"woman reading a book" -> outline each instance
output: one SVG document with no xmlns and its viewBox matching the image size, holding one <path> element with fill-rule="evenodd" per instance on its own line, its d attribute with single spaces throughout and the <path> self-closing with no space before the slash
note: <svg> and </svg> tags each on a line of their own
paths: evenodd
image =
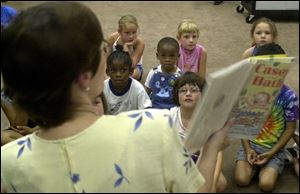
<svg viewBox="0 0 300 194">
<path fill-rule="evenodd" d="M 1 192 L 99 192 L 184 192 L 210 192 L 217 154 L 226 144 L 226 135 L 232 123 L 228 123 L 207 141 L 203 150 L 201 160 L 194 164 L 182 145 L 176 132 L 171 127 L 169 110 L 149 110 L 126 112 L 115 116 L 111 115 L 105 115 L 97 110 L 93 103 L 103 90 L 105 71 L 105 51 L 101 26 L 95 14 L 88 8 L 77 2 L 47 2 L 25 10 L 1 33 L 1 46 L 5 48 L 1 58 L 1 69 L 5 86 L 15 91 L 12 97 L 14 101 L 20 108 L 28 113 L 29 117 L 37 123 L 39 130 L 31 134 L 5 145 L 1 149 Z"/>
</svg>

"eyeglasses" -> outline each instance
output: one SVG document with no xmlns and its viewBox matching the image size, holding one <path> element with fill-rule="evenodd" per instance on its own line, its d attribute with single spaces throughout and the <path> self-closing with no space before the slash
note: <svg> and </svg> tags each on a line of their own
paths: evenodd
<svg viewBox="0 0 300 194">
<path fill-rule="evenodd" d="M 188 91 L 192 94 L 199 93 L 200 91 L 201 90 L 197 87 L 192 87 L 189 89 L 185 88 L 181 88 L 178 90 L 179 94 L 186 94 Z"/>
</svg>

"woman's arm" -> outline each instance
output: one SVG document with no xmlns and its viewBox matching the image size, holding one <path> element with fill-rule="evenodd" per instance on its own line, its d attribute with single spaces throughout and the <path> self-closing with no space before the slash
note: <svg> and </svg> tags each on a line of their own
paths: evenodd
<svg viewBox="0 0 300 194">
<path fill-rule="evenodd" d="M 223 128 L 215 132 L 209 139 L 205 144 L 202 153 L 201 160 L 200 158 L 197 162 L 197 166 L 199 170 L 205 179 L 205 181 L 204 185 L 200 188 L 199 188 L 198 192 L 206 192 L 204 193 L 210 192 L 212 188 L 217 159 L 218 152 L 222 150 L 228 146 L 229 144 L 227 137 L 227 134 L 230 128 L 233 124 L 235 119 L 231 119 L 231 120 L 227 122 Z"/>
<path fill-rule="evenodd" d="M 133 53 L 131 53 L 132 65 L 132 66 L 134 69 L 140 60 L 142 56 L 144 51 L 145 45 L 144 41 L 138 38 L 138 40 L 137 38 L 135 45 L 133 42 L 132 45 L 134 48 L 135 46 L 134 51 Z M 130 43 L 126 43 L 124 44 L 128 44 Z M 124 45 L 124 49 L 125 51 L 125 47 Z"/>
<path fill-rule="evenodd" d="M 219 180 L 219 177 L 221 173 L 223 160 L 223 151 L 219 151 L 221 152 L 218 152 L 217 158 L 216 165 L 214 173 L 214 177 L 213 181 L 212 188 L 211 192 L 214 193 L 215 193 L 217 188 L 216 188 L 218 180 Z"/>
</svg>

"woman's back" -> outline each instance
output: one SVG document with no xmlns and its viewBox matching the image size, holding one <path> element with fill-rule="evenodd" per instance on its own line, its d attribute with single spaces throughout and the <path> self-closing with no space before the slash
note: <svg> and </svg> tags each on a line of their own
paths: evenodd
<svg viewBox="0 0 300 194">
<path fill-rule="evenodd" d="M 1 169 L 3 177 L 1 182 L 11 186 L 6 188 L 8 192 L 195 192 L 203 180 L 194 165 L 189 166 L 184 166 L 185 162 L 190 160 L 179 141 L 175 130 L 171 129 L 168 122 L 169 116 L 169 111 L 151 110 L 144 111 L 134 111 L 121 114 L 117 116 L 103 116 L 85 130 L 73 136 L 64 139 L 56 140 L 46 140 L 39 137 L 35 134 L 27 136 L 9 144 L 2 149 L 1 165 L 6 167 Z M 196 179 L 191 179 L 195 184 L 188 183 L 186 176 L 191 178 L 196 176 Z M 198 185 L 194 188 L 187 185 Z M 152 120 L 160 120 L 155 122 Z"/>
</svg>

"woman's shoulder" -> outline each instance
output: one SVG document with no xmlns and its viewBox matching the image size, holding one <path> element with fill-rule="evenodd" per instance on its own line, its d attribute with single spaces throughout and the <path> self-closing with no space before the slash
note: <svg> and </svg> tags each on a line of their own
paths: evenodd
<svg viewBox="0 0 300 194">
<path fill-rule="evenodd" d="M 119 129 L 121 125 L 122 126 L 126 128 L 128 127 L 129 130 L 136 131 L 140 131 L 140 129 L 146 129 L 150 128 L 155 131 L 157 130 L 160 131 L 164 128 L 171 128 L 172 124 L 171 122 L 170 111 L 166 109 L 154 109 L 150 108 L 148 109 L 140 110 L 136 110 L 119 113 L 118 115 L 114 115 L 106 117 L 106 123 L 111 126 L 115 125 Z"/>
<path fill-rule="evenodd" d="M 152 109 L 136 110 L 124 112 L 121 113 L 116 116 L 122 117 L 135 118 L 141 116 L 145 116 L 153 120 L 159 120 L 161 117 L 162 116 L 166 117 L 170 115 L 170 110 L 164 109 L 154 109 L 150 108 Z"/>
</svg>

